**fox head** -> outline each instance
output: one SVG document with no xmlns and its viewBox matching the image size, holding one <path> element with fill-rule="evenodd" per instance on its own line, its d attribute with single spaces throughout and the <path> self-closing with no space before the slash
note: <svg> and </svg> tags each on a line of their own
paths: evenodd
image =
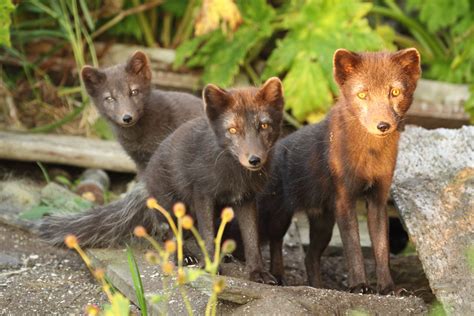
<svg viewBox="0 0 474 316">
<path fill-rule="evenodd" d="M 420 55 L 414 47 L 393 53 L 380 52 L 374 53 L 356 53 L 343 49 L 338 49 L 334 55 L 334 77 L 340 88 L 342 96 L 348 106 L 347 110 L 364 126 L 369 133 L 378 136 L 385 136 L 398 129 L 399 124 L 411 105 L 415 88 L 421 73 L 420 64 Z"/>
<path fill-rule="evenodd" d="M 203 97 L 207 117 L 221 147 L 229 151 L 240 163 L 245 168 L 252 171 L 260 170 L 267 163 L 272 147 L 280 135 L 284 102 L 282 84 L 278 78 L 274 77 L 269 79 L 259 88 L 246 88 L 226 90 L 212 84 L 207 85 L 203 91 Z"/>
<path fill-rule="evenodd" d="M 145 53 L 137 50 L 129 59 L 126 63 L 114 66 L 104 69 L 99 69 L 89 66 L 84 66 L 81 71 L 81 75 L 87 91 L 101 114 L 114 123 L 123 127 L 129 127 L 134 125 L 141 117 L 143 113 L 145 104 L 149 96 L 151 87 L 151 70 L 149 61 Z"/>
</svg>

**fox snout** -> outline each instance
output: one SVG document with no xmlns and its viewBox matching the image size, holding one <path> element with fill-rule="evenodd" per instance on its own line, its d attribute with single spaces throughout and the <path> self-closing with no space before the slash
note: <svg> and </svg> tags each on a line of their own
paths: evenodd
<svg viewBox="0 0 474 316">
<path fill-rule="evenodd" d="M 241 165 L 248 169 L 252 171 L 257 171 L 261 169 L 265 163 L 266 161 L 266 155 L 260 154 L 243 154 L 239 156 L 239 161 Z"/>
</svg>

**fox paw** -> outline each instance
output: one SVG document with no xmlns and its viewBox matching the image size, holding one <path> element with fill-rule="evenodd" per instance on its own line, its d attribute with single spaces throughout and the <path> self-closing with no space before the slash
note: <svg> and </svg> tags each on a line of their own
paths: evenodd
<svg viewBox="0 0 474 316">
<path fill-rule="evenodd" d="M 267 271 L 254 271 L 250 273 L 250 275 L 249 279 L 252 281 L 259 283 L 267 284 L 272 285 L 277 285 L 278 283 L 277 279 Z"/>
<path fill-rule="evenodd" d="M 350 288 L 349 287 L 349 292 L 356 294 L 375 294 L 376 292 L 374 289 L 367 284 L 363 283 L 361 283 L 357 285 Z"/>
<path fill-rule="evenodd" d="M 413 292 L 404 288 L 395 288 L 392 286 L 390 286 L 378 291 L 379 294 L 382 295 L 388 295 L 400 297 L 407 297 L 415 295 L 413 293 Z"/>
<path fill-rule="evenodd" d="M 183 262 L 185 266 L 198 266 L 200 265 L 200 261 L 199 260 L 196 256 L 192 255 L 187 255 L 183 257 Z"/>
<path fill-rule="evenodd" d="M 283 276 L 281 276 L 275 275 L 275 278 L 277 282 L 277 285 L 282 286 L 287 286 L 288 284 L 285 277 Z"/>
</svg>

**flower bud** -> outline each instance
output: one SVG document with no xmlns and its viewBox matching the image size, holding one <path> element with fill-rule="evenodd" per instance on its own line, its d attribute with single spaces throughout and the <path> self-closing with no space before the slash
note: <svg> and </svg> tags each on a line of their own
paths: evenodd
<svg viewBox="0 0 474 316">
<path fill-rule="evenodd" d="M 225 282 L 223 278 L 220 278 L 216 280 L 213 285 L 213 291 L 217 294 L 221 293 L 224 290 L 225 286 Z"/>
<path fill-rule="evenodd" d="M 148 208 L 152 209 L 156 209 L 158 208 L 158 204 L 156 199 L 152 198 L 148 198 L 146 204 Z"/>
<path fill-rule="evenodd" d="M 173 263 L 169 262 L 165 262 L 162 266 L 162 270 L 165 275 L 171 275 L 173 273 L 174 265 Z M 179 276 L 178 277 L 179 279 Z"/>
<path fill-rule="evenodd" d="M 150 263 L 153 264 L 158 264 L 159 262 L 159 257 L 155 252 L 151 251 L 147 251 L 145 254 L 145 260 Z"/>
<path fill-rule="evenodd" d="M 186 212 L 186 208 L 184 204 L 180 202 L 179 202 L 175 204 L 174 203 L 173 209 L 174 215 L 178 218 L 180 218 L 184 216 Z"/>
<path fill-rule="evenodd" d="M 134 235 L 140 238 L 147 236 L 147 233 L 144 227 L 142 226 L 136 226 L 134 230 Z"/>
<path fill-rule="evenodd" d="M 228 207 L 227 207 L 223 209 L 221 216 L 222 220 L 227 223 L 231 221 L 234 217 L 234 212 L 232 208 Z"/>
<path fill-rule="evenodd" d="M 172 240 L 167 240 L 165 243 L 165 251 L 171 254 L 175 252 L 176 250 L 176 243 Z"/>
<path fill-rule="evenodd" d="M 182 227 L 187 230 L 190 230 L 193 226 L 194 222 L 192 217 L 188 215 L 185 215 L 182 220 Z"/>
<path fill-rule="evenodd" d="M 226 254 L 230 254 L 235 251 L 236 247 L 236 243 L 234 240 L 230 239 L 225 241 L 224 241 L 222 245 L 222 252 Z"/>
<path fill-rule="evenodd" d="M 71 249 L 76 247 L 78 246 L 78 242 L 76 236 L 72 235 L 73 234 L 69 234 L 65 237 L 64 241 L 67 247 Z"/>
</svg>

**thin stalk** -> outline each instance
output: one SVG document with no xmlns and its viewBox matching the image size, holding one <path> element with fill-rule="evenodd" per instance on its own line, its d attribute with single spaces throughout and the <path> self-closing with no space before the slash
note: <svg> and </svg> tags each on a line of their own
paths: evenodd
<svg viewBox="0 0 474 316">
<path fill-rule="evenodd" d="M 243 65 L 246 72 L 250 78 L 253 83 L 253 84 L 257 85 L 261 84 L 261 82 L 260 78 L 251 66 L 249 62 L 247 60 Z"/>
<path fill-rule="evenodd" d="M 196 0 L 190 0 L 187 6 L 184 14 L 179 24 L 176 32 L 172 42 L 172 47 L 175 47 L 183 41 L 183 37 L 185 32 L 189 27 L 189 24 L 191 24 L 191 28 L 192 30 L 192 25 L 194 21 L 194 19 L 192 19 L 193 15 L 194 8 L 196 5 Z"/>
<path fill-rule="evenodd" d="M 285 120 L 291 125 L 298 129 L 304 126 L 302 124 L 292 116 L 288 113 L 285 111 L 284 110 L 283 115 Z"/>
<path fill-rule="evenodd" d="M 147 46 L 152 47 L 153 47 L 157 46 L 151 29 L 148 21 L 144 13 L 142 12 L 138 12 L 140 13 L 137 13 L 138 20 L 143 33 L 144 33 L 144 36 Z M 139 6 L 140 4 L 140 0 L 132 0 L 132 4 L 135 6 Z"/>
<path fill-rule="evenodd" d="M 172 17 L 170 13 L 165 13 L 163 20 L 163 24 L 162 28 L 161 39 L 163 46 L 164 47 L 168 48 L 170 46 L 171 38 L 171 27 Z"/>
<path fill-rule="evenodd" d="M 380 14 L 387 17 L 391 18 L 397 21 L 406 26 L 422 45 L 434 55 L 436 59 L 445 59 L 445 49 L 432 35 L 425 31 L 423 27 L 416 21 L 404 15 L 384 7 L 378 6 L 372 6 L 371 12 L 375 14 Z"/>
<path fill-rule="evenodd" d="M 206 270 L 210 269 L 211 267 L 211 263 L 209 254 L 207 251 L 204 240 L 202 238 L 195 227 L 193 227 L 192 226 L 191 231 L 195 238 L 198 244 L 198 245 L 203 253 L 205 261 L 205 266 Z"/>
<path fill-rule="evenodd" d="M 84 103 L 82 105 L 78 107 L 71 112 L 69 113 L 61 119 L 53 123 L 41 126 L 30 129 L 28 132 L 33 133 L 43 133 L 52 131 L 77 118 L 81 113 L 85 107 Z"/>
</svg>

